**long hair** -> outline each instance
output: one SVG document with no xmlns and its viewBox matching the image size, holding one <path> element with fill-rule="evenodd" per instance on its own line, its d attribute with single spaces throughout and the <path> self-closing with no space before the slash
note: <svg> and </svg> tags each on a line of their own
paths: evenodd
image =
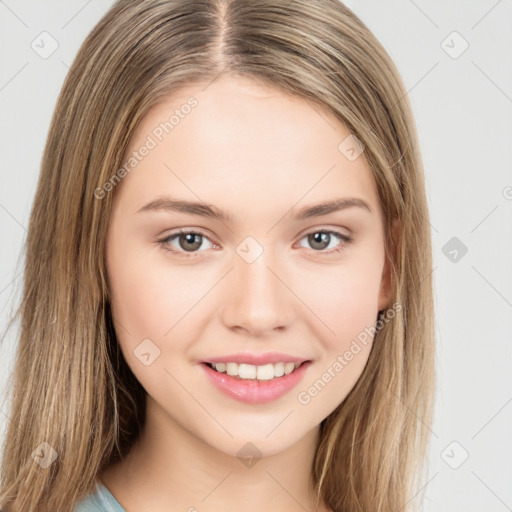
<svg viewBox="0 0 512 512">
<path fill-rule="evenodd" d="M 128 142 L 139 122 L 153 105 L 190 84 L 210 82 L 221 75 L 246 77 L 297 96 L 336 116 L 364 145 L 364 156 L 374 177 L 385 218 L 386 237 L 385 248 L 393 268 L 393 301 L 401 306 L 393 319 L 378 329 L 366 367 L 349 395 L 322 423 L 311 474 L 318 497 L 336 512 L 410 510 L 425 464 L 434 399 L 434 316 L 431 244 L 423 169 L 414 120 L 404 85 L 389 55 L 362 21 L 338 0 L 132 0 L 116 2 L 96 25 L 81 46 L 62 87 L 49 130 L 28 229 L 22 299 L 15 316 L 21 318 L 19 341 L 11 382 L 10 420 L 4 443 L 0 485 L 0 504 L 22 512 L 51 511 L 67 512 L 90 491 L 100 470 L 126 455 L 144 425 L 145 392 L 120 354 L 110 308 L 105 258 L 107 232 L 114 192 L 98 200 L 96 193 L 122 165 Z M 396 218 L 400 226 L 399 241 L 392 238 L 391 222 Z"/>
</svg>

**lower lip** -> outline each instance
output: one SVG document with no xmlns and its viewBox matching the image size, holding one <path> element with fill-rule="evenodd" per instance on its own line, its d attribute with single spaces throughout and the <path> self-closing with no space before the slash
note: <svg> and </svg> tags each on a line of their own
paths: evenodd
<svg viewBox="0 0 512 512">
<path fill-rule="evenodd" d="M 312 361 L 309 361 L 304 363 L 298 368 L 289 374 L 268 381 L 246 380 L 235 378 L 224 373 L 217 372 L 204 363 L 200 364 L 207 376 L 216 387 L 227 395 L 240 401 L 247 403 L 255 404 L 266 403 L 277 399 L 285 394 L 296 386 L 300 382 Z"/>
</svg>

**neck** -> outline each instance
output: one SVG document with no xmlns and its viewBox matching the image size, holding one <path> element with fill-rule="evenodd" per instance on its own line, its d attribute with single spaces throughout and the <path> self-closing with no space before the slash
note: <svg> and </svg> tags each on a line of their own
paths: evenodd
<svg viewBox="0 0 512 512">
<path fill-rule="evenodd" d="M 296 443 L 279 453 L 258 458 L 256 448 L 248 444 L 240 454 L 228 454 L 213 447 L 173 420 L 148 395 L 146 423 L 137 442 L 124 460 L 106 469 L 101 476 L 103 482 L 127 512 L 135 510 L 207 512 L 221 510 L 228 512 L 243 510 L 247 512 L 294 512 L 315 510 L 313 487 L 309 479 L 319 431 L 319 426 L 310 431 Z M 240 448 L 246 445 L 246 441 L 240 441 Z M 317 512 L 326 511 L 326 507 L 317 509 Z"/>
</svg>

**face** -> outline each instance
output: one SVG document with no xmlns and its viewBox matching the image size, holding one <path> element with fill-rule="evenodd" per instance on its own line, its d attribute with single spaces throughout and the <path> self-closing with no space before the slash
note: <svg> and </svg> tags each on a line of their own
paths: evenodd
<svg viewBox="0 0 512 512">
<path fill-rule="evenodd" d="M 346 147 L 354 144 L 347 129 L 328 114 L 300 99 L 245 79 L 222 78 L 207 86 L 191 86 L 152 108 L 132 136 L 125 160 L 137 152 L 136 163 L 112 192 L 116 195 L 107 240 L 107 262 L 112 308 L 118 340 L 127 363 L 148 394 L 151 410 L 164 425 L 184 431 L 224 453 L 235 454 L 249 440 L 265 455 L 274 454 L 298 442 L 341 403 L 362 374 L 372 346 L 372 335 L 361 336 L 376 323 L 378 311 L 390 305 L 389 273 L 384 250 L 384 222 L 375 184 L 363 153 L 357 158 Z M 316 206 L 350 198 L 336 208 Z M 219 361 L 218 371 L 206 364 Z"/>
</svg>

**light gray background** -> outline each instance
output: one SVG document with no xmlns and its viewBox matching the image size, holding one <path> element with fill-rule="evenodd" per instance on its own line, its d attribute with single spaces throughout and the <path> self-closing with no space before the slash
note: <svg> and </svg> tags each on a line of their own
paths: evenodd
<svg viewBox="0 0 512 512">
<path fill-rule="evenodd" d="M 438 378 L 437 406 L 430 453 L 430 474 L 425 481 L 426 511 L 500 512 L 512 509 L 512 373 L 512 256 L 512 141 L 512 1 L 483 0 L 479 1 L 346 0 L 346 4 L 354 10 L 376 35 L 397 65 L 407 87 L 416 118 L 425 165 L 434 252 L 433 274 L 435 283 Z M 52 112 L 66 73 L 82 41 L 113 2 L 105 0 L 76 1 L 0 0 L 0 150 L 1 158 L 0 207 L 0 329 L 4 329 L 15 302 L 19 301 L 24 258 L 20 256 Z M 12 365 L 17 335 L 14 327 L 0 348 L 0 391 L 4 390 Z M 33 41 L 41 45 L 39 34 L 47 30 L 60 46 L 45 60 L 30 47 Z M 0 430 L 4 432 L 10 411 L 1 394 Z M 466 41 L 469 47 L 459 55 Z M 468 248 L 463 255 L 462 244 Z"/>
</svg>

